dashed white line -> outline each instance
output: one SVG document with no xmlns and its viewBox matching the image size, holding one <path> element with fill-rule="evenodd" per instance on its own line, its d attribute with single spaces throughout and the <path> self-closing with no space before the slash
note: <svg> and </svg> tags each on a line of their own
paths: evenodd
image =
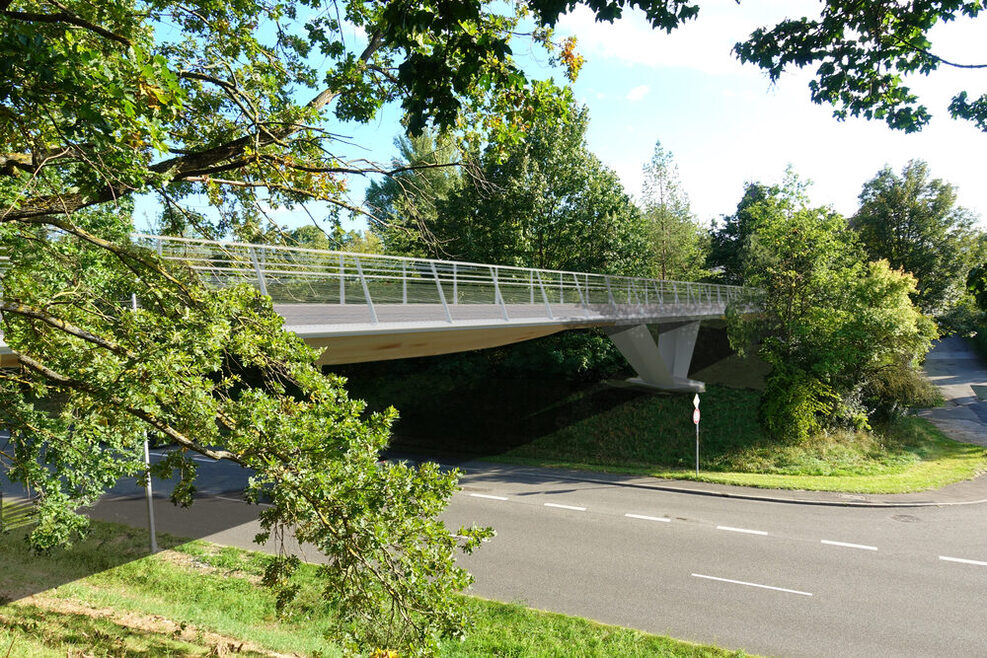
<svg viewBox="0 0 987 658">
<path fill-rule="evenodd" d="M 812 593 L 796 590 L 765 585 L 743 581 L 729 579 L 693 573 L 691 575 L 698 578 L 735 584 L 764 589 L 788 593 L 805 596 L 813 596 Z"/>
<path fill-rule="evenodd" d="M 939 556 L 939 560 L 981 566 L 987 566 L 987 561 L 982 561 L 960 558 L 951 557 L 945 556 Z"/>
<path fill-rule="evenodd" d="M 629 518 L 638 519 L 642 520 L 662 522 L 669 522 L 672 520 L 670 518 L 656 517 L 644 515 L 634 514 L 628 513 L 623 516 Z"/>
<path fill-rule="evenodd" d="M 473 493 L 468 494 L 472 497 L 486 499 L 503 501 L 507 501 L 509 499 L 506 497 L 493 495 Z"/>
<path fill-rule="evenodd" d="M 544 503 L 544 506 L 549 507 L 571 510 L 576 511 L 586 511 L 587 508 L 583 507 L 552 503 Z"/>
<path fill-rule="evenodd" d="M 876 551 L 879 549 L 874 546 L 865 545 L 852 543 L 828 540 L 822 539 L 821 544 L 843 547 L 865 550 Z"/>
<path fill-rule="evenodd" d="M 759 535 L 768 535 L 768 532 L 764 531 L 748 529 L 734 527 L 728 526 L 722 526 L 718 525 L 715 529 L 721 530 L 748 534 Z"/>
</svg>

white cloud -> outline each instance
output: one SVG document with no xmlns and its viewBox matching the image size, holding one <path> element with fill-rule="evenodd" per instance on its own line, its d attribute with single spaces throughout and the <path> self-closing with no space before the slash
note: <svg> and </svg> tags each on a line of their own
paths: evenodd
<svg viewBox="0 0 987 658">
<path fill-rule="evenodd" d="M 638 85 L 633 88 L 627 93 L 626 98 L 628 101 L 635 102 L 640 101 L 649 93 L 649 87 L 646 85 Z"/>
<path fill-rule="evenodd" d="M 763 16 L 736 6 L 733 2 L 720 6 L 703 7 L 697 20 L 686 23 L 669 34 L 651 27 L 641 10 L 626 11 L 623 18 L 613 23 L 597 22 L 592 10 L 581 4 L 560 20 L 558 32 L 577 36 L 577 47 L 589 60 L 600 59 L 619 62 L 628 65 L 641 65 L 653 68 L 677 68 L 698 70 L 707 74 L 720 75 L 744 73 L 756 73 L 752 67 L 743 67 L 730 52 L 733 45 L 747 36 L 754 28 L 763 23 Z M 786 1 L 783 5 L 788 12 L 794 4 L 818 11 L 815 3 Z"/>
</svg>

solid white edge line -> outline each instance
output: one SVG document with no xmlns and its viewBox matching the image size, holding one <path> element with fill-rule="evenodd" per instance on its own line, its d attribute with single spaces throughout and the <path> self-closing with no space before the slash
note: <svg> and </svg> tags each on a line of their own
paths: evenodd
<svg viewBox="0 0 987 658">
<path fill-rule="evenodd" d="M 819 541 L 823 544 L 864 550 L 877 551 L 878 547 L 873 546 L 829 540 L 824 539 Z"/>
<path fill-rule="evenodd" d="M 235 498 L 218 495 L 214 496 L 211 496 L 211 498 L 222 500 L 230 502 L 236 502 L 244 504 L 252 504 L 247 501 L 241 498 Z M 258 506 L 273 506 L 271 504 L 259 502 L 254 504 Z"/>
<path fill-rule="evenodd" d="M 741 533 L 759 535 L 763 536 L 768 535 L 768 532 L 764 531 L 739 528 L 727 526 L 722 526 L 718 525 L 715 529 L 721 530 Z"/>
<path fill-rule="evenodd" d="M 939 556 L 939 560 L 981 566 L 987 566 L 987 561 L 981 561 L 961 558 L 957 558 L 945 556 Z"/>
<path fill-rule="evenodd" d="M 693 573 L 691 575 L 698 578 L 724 582 L 777 591 L 811 597 L 814 594 L 807 592 L 777 587 L 770 586 L 754 583 L 711 576 Z"/>
<path fill-rule="evenodd" d="M 552 503 L 544 503 L 544 506 L 549 507 L 558 508 L 576 511 L 586 511 L 587 508 L 583 507 Z"/>
<path fill-rule="evenodd" d="M 479 498 L 503 501 L 507 501 L 509 499 L 506 497 L 475 493 L 470 493 L 469 496 Z"/>
<path fill-rule="evenodd" d="M 672 519 L 667 518 L 627 513 L 628 514 L 623 515 L 628 518 L 638 519 L 651 521 L 666 522 L 670 522 Z"/>
</svg>

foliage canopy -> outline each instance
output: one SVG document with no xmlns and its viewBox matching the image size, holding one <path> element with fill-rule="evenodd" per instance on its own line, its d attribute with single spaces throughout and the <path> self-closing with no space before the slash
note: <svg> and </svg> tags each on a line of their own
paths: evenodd
<svg viewBox="0 0 987 658">
<path fill-rule="evenodd" d="M 762 415 L 767 431 L 777 437 L 800 441 L 823 429 L 844 425 L 865 427 L 873 414 L 899 402 L 900 394 L 886 385 L 890 379 L 914 375 L 914 362 L 926 352 L 936 334 L 934 324 L 913 305 L 909 295 L 915 291 L 915 278 L 889 266 L 886 261 L 867 262 L 845 219 L 828 208 L 812 208 L 795 180 L 790 179 L 785 190 L 748 207 L 754 224 L 745 255 L 745 282 L 757 290 L 756 300 L 760 314 L 731 313 L 731 341 L 743 350 L 756 343 L 758 354 L 773 366 L 763 398 Z"/>
<path fill-rule="evenodd" d="M 917 279 L 916 301 L 926 314 L 940 315 L 962 295 L 967 274 L 976 255 L 978 244 L 973 231 L 974 215 L 957 204 L 955 188 L 944 180 L 931 178 L 927 163 L 920 161 L 911 161 L 904 166 L 900 176 L 886 166 L 865 184 L 860 195 L 861 206 L 851 220 L 870 259 L 885 259 L 894 267 L 910 273 Z"/>
</svg>

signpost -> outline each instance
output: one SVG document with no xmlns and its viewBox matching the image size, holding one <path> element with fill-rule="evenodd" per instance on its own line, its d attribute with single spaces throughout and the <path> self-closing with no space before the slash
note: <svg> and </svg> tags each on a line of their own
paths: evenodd
<svg viewBox="0 0 987 658">
<path fill-rule="evenodd" d="M 146 430 L 144 433 L 144 452 L 145 474 L 146 481 L 145 488 L 150 546 L 151 553 L 157 553 L 159 549 L 156 540 L 156 532 L 153 505 L 153 497 L 150 466 L 151 466 L 150 459 L 148 434 Z M 132 293 L 131 298 L 132 309 L 136 311 L 138 307 L 136 295 Z"/>
<path fill-rule="evenodd" d="M 699 476 L 699 434 L 700 412 L 699 408 L 700 400 L 698 393 L 693 398 L 694 411 L 692 419 L 696 429 L 696 475 Z"/>
</svg>

